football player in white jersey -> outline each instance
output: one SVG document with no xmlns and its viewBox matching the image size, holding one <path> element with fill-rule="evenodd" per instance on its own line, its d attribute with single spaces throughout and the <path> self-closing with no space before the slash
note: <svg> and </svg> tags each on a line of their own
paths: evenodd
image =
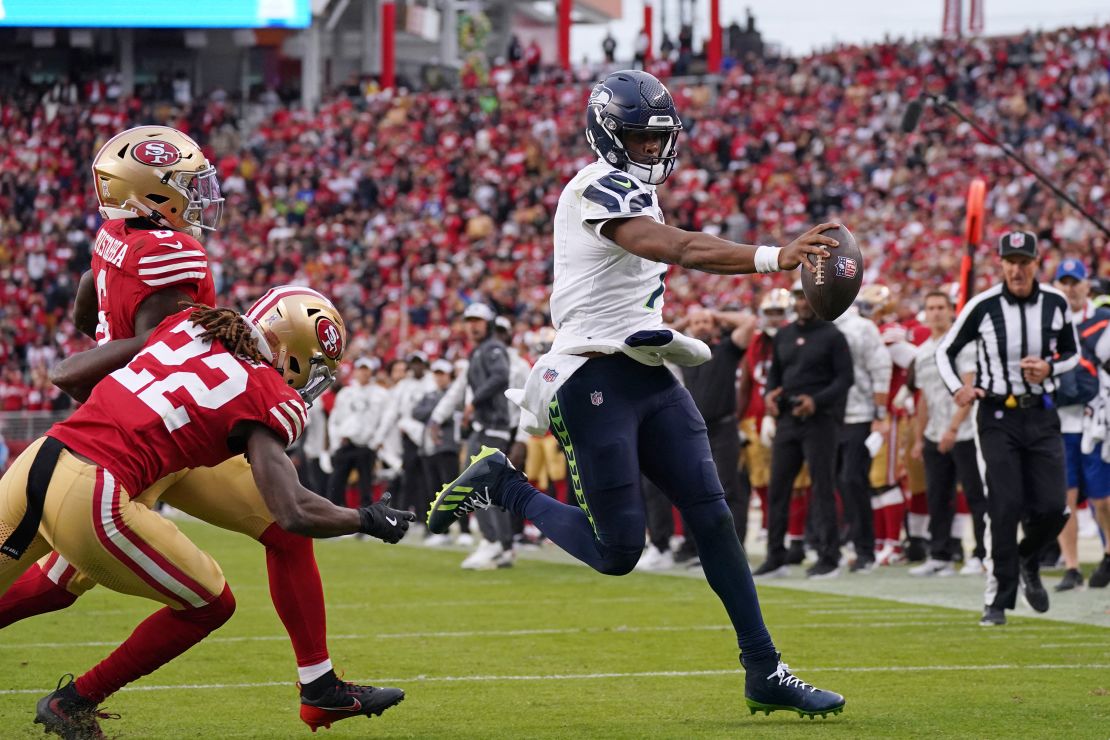
<svg viewBox="0 0 1110 740">
<path fill-rule="evenodd" d="M 502 506 L 531 520 L 550 540 L 603 574 L 624 575 L 634 568 L 644 547 L 645 515 L 640 489 L 641 472 L 662 489 L 680 511 L 696 542 L 705 576 L 722 601 L 735 628 L 746 673 L 745 697 L 751 712 L 786 710 L 813 717 L 841 712 L 843 696 L 815 688 L 792 675 L 781 659 L 763 622 L 753 581 L 712 459 L 705 424 L 690 395 L 661 363 L 696 365 L 709 359 L 708 346 L 663 326 L 662 311 L 666 272 L 670 263 L 721 275 L 795 270 L 809 254 L 827 257 L 837 242 L 820 234 L 836 224 L 821 224 L 783 248 L 743 245 L 665 225 L 655 190 L 674 169 L 681 123 L 669 92 L 655 77 L 640 70 L 613 73 L 594 87 L 586 110 L 586 137 L 600 159 L 581 170 L 562 191 L 555 218 L 554 251 L 555 282 L 550 304 L 557 335 L 551 352 L 538 360 L 523 391 L 508 391 L 537 430 L 549 425 L 565 451 L 578 506 L 568 506 L 539 492 L 495 449 L 483 448 L 460 477 L 443 487 L 429 515 L 429 529 L 444 532 L 455 518 L 480 507 Z"/>
</svg>

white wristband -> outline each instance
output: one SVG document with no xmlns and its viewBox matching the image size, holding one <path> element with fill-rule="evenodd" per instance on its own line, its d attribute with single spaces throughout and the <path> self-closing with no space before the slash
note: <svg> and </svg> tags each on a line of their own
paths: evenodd
<svg viewBox="0 0 1110 740">
<path fill-rule="evenodd" d="M 782 248 L 762 245 L 758 246 L 754 256 L 754 265 L 758 273 L 768 273 L 780 271 L 779 262 L 779 254 Z"/>
</svg>

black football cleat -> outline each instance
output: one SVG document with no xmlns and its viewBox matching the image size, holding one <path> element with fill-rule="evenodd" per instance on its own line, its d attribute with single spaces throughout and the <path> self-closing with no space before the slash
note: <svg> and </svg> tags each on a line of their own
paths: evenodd
<svg viewBox="0 0 1110 740">
<path fill-rule="evenodd" d="M 471 457 L 469 466 L 454 480 L 443 485 L 428 512 L 427 527 L 431 533 L 444 534 L 454 521 L 478 509 L 487 509 L 501 504 L 497 497 L 497 491 L 504 474 L 517 472 L 504 453 L 484 445 L 477 454 Z"/>
<path fill-rule="evenodd" d="M 753 572 L 753 577 L 758 578 L 785 578 L 789 573 L 789 567 L 783 559 L 778 558 L 768 555 L 767 559 L 756 569 Z"/>
<path fill-rule="evenodd" d="M 978 625 L 986 627 L 1002 626 L 1006 624 L 1006 615 L 1003 609 L 991 606 L 986 606 Z"/>
<path fill-rule="evenodd" d="M 789 543 L 784 562 L 788 565 L 799 565 L 804 563 L 806 556 L 804 542 L 803 540 L 793 540 Z"/>
<path fill-rule="evenodd" d="M 1091 575 L 1088 582 L 1089 588 L 1105 588 L 1110 582 L 1110 554 L 1106 554 L 1095 571 Z"/>
<path fill-rule="evenodd" d="M 761 711 L 766 715 L 779 710 L 797 712 L 800 717 L 807 716 L 811 719 L 819 715 L 823 718 L 830 714 L 836 715 L 843 711 L 846 699 L 837 693 L 816 688 L 793 675 L 786 664 L 781 661 L 781 654 L 773 660 L 747 666 L 741 656 L 741 664 L 746 668 L 745 699 L 751 714 Z"/>
<path fill-rule="evenodd" d="M 1047 612 L 1049 608 L 1049 595 L 1041 580 L 1039 571 L 1040 565 L 1036 559 L 1029 559 L 1022 562 L 1020 566 L 1020 582 L 1021 590 L 1027 602 L 1034 611 L 1041 613 Z"/>
<path fill-rule="evenodd" d="M 67 740 L 101 740 L 106 738 L 100 727 L 98 719 L 118 719 L 119 715 L 99 711 L 96 704 L 77 693 L 73 674 L 67 674 L 59 680 L 57 689 L 37 702 L 34 723 L 43 725 L 45 734 L 54 734 Z"/>
<path fill-rule="evenodd" d="M 1054 586 L 1054 591 L 1061 592 L 1077 589 L 1083 586 L 1084 580 L 1081 572 L 1077 569 L 1067 569 L 1061 581 Z"/>
<path fill-rule="evenodd" d="M 346 682 L 336 679 L 335 684 L 314 700 L 301 694 L 300 717 L 315 733 L 319 727 L 330 728 L 334 722 L 358 716 L 379 716 L 386 710 L 400 703 L 405 697 L 404 691 L 395 688 L 364 686 Z"/>
<path fill-rule="evenodd" d="M 903 549 L 907 562 L 914 563 L 923 562 L 927 559 L 928 555 L 925 539 L 920 537 L 909 537 Z"/>
</svg>

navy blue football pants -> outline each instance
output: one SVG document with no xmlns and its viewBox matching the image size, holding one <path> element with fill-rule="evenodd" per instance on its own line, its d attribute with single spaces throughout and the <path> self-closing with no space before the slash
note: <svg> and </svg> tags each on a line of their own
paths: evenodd
<svg viewBox="0 0 1110 740">
<path fill-rule="evenodd" d="M 515 476 L 499 491 L 504 507 L 531 520 L 553 542 L 602 574 L 625 575 L 635 567 L 645 544 L 646 515 L 641 490 L 641 472 L 663 491 L 680 512 L 697 545 L 705 577 L 723 603 L 734 626 L 746 660 L 759 661 L 772 657 L 776 651 L 762 619 L 754 584 L 712 457 L 705 423 L 691 397 L 666 368 L 646 366 L 620 354 L 588 360 L 560 389 L 551 407 L 551 428 L 565 451 L 571 485 L 580 506 L 565 506 Z"/>
</svg>

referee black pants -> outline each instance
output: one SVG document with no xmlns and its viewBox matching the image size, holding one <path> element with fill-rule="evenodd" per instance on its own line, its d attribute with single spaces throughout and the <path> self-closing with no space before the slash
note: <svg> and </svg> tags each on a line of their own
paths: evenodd
<svg viewBox="0 0 1110 740">
<path fill-rule="evenodd" d="M 1015 607 L 1019 583 L 1019 569 L 1023 561 L 1029 563 L 1036 562 L 1044 548 L 1055 540 L 1067 520 L 1064 449 L 1058 414 L 1054 408 L 1009 408 L 988 398 L 980 402 L 976 420 L 980 453 L 985 463 L 986 494 L 993 563 L 985 596 L 986 605 L 1010 610 Z M 1017 537 L 1019 523 L 1025 535 L 1019 544 Z"/>
</svg>

